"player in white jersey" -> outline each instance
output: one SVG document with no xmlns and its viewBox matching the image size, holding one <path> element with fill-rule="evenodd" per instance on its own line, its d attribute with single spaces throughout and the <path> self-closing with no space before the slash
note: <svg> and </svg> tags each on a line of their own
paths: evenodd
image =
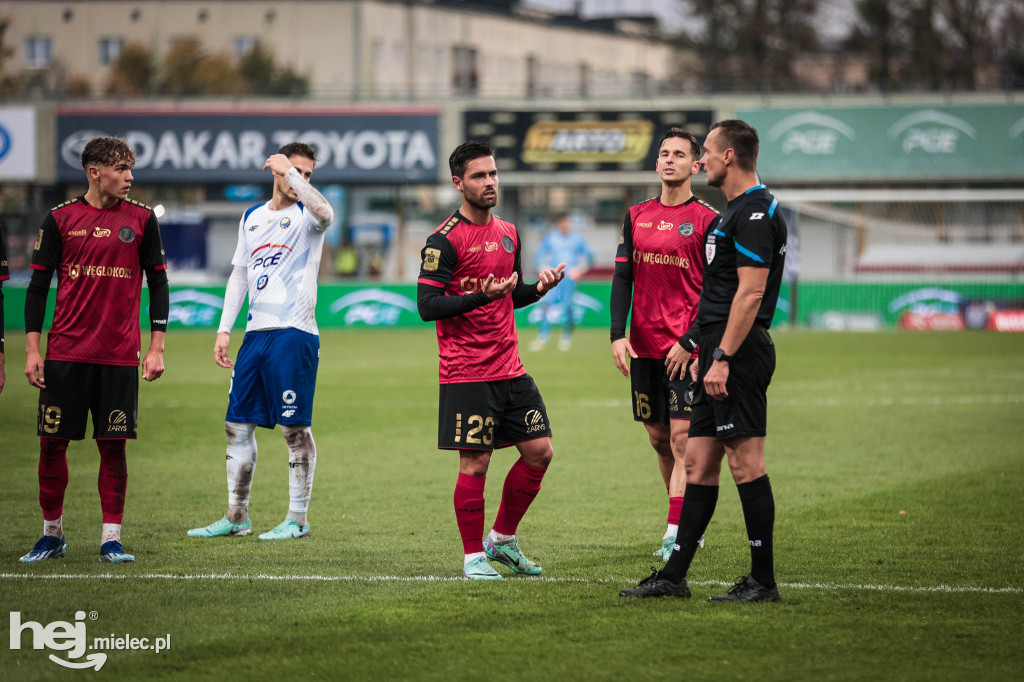
<svg viewBox="0 0 1024 682">
<path fill-rule="evenodd" d="M 245 335 L 232 376 L 226 420 L 228 507 L 225 517 L 205 527 L 188 530 L 189 537 L 243 536 L 253 533 L 248 514 L 250 489 L 257 458 L 256 426 L 271 428 L 280 423 L 289 454 L 289 505 L 286 519 L 275 528 L 258 536 L 262 541 L 310 536 L 307 514 L 316 463 L 316 450 L 310 426 L 319 352 L 318 330 L 315 318 L 318 273 L 325 230 L 333 220 L 333 210 L 325 198 L 309 184 L 316 160 L 315 151 L 304 143 L 290 143 L 268 158 L 263 169 L 270 169 L 274 177 L 273 199 L 247 209 L 242 218 L 214 352 L 215 363 L 228 369 L 234 365 L 228 355 L 230 331 L 248 293 L 250 302 Z"/>
</svg>

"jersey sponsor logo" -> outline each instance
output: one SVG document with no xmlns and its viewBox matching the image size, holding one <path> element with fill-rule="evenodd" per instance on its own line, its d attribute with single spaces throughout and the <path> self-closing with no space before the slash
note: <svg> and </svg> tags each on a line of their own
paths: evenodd
<svg viewBox="0 0 1024 682">
<path fill-rule="evenodd" d="M 658 223 L 657 229 L 660 231 L 665 231 L 673 229 L 675 226 L 671 223 L 663 220 Z"/>
<path fill-rule="evenodd" d="M 69 264 L 68 269 L 68 276 L 73 280 L 77 279 L 81 273 L 81 266 L 77 264 Z"/>
<path fill-rule="evenodd" d="M 125 243 L 130 243 L 134 240 L 136 236 L 135 232 L 130 226 L 124 226 L 119 229 L 118 235 L 121 241 Z"/>
<path fill-rule="evenodd" d="M 510 253 L 514 252 L 515 247 L 514 242 L 510 237 L 506 235 L 501 238 L 501 243 L 506 252 Z"/>
<path fill-rule="evenodd" d="M 977 134 L 976 129 L 960 118 L 934 110 L 929 109 L 915 112 L 902 117 L 888 129 L 888 138 L 899 139 L 903 151 L 908 154 L 916 150 L 932 155 L 939 154 L 956 154 L 959 140 L 964 135 L 976 140 Z"/>
<path fill-rule="evenodd" d="M 282 418 L 291 418 L 296 414 L 297 410 L 294 408 L 288 408 L 283 410 L 281 414 Z M 290 463 L 289 466 L 291 468 L 295 468 L 300 465 L 296 463 Z"/>
<path fill-rule="evenodd" d="M 269 277 L 265 274 L 263 274 L 257 279 L 256 286 L 257 290 L 261 290 L 265 288 L 269 281 Z"/>
<path fill-rule="evenodd" d="M 491 252 L 495 251 L 498 247 L 498 242 L 485 242 L 484 247 L 485 252 Z"/>
<path fill-rule="evenodd" d="M 262 255 L 254 259 L 252 269 L 254 270 L 260 267 L 266 268 L 278 265 L 281 261 L 284 255 L 283 250 L 270 255 Z M 272 248 L 281 248 L 291 252 L 293 250 L 285 244 L 264 244 L 253 251 L 250 257 L 256 256 L 254 255 L 263 249 Z"/>
<path fill-rule="evenodd" d="M 753 212 L 750 216 L 749 220 L 754 221 L 763 219 L 763 218 L 765 214 L 762 212 Z"/>
<path fill-rule="evenodd" d="M 470 253 L 478 253 L 482 251 L 482 245 L 476 245 L 471 247 L 470 247 L 466 250 Z"/>
<path fill-rule="evenodd" d="M 653 226 L 653 222 L 639 222 L 634 224 L 636 227 L 645 228 L 649 228 Z"/>
<path fill-rule="evenodd" d="M 127 432 L 127 415 L 122 411 L 118 409 L 114 409 L 108 416 L 108 431 L 119 432 Z"/>
<path fill-rule="evenodd" d="M 424 252 L 423 265 L 423 270 L 432 272 L 438 270 L 441 253 L 440 249 L 432 248 L 426 248 Z"/>
<path fill-rule="evenodd" d="M 282 392 L 282 399 L 285 403 L 289 405 L 294 404 L 297 398 L 297 393 L 293 390 L 289 389 Z"/>
<path fill-rule="evenodd" d="M 43 228 L 38 231 L 37 239 L 34 245 L 34 250 L 37 251 L 40 249 L 43 236 Z"/>
<path fill-rule="evenodd" d="M 667 254 L 644 252 L 635 250 L 633 254 L 633 259 L 635 263 L 640 263 L 675 266 L 683 269 L 687 269 L 691 266 L 688 258 Z"/>
<path fill-rule="evenodd" d="M 543 413 L 535 409 L 531 409 L 525 414 L 524 421 L 527 427 L 527 433 L 533 433 L 545 430 L 546 426 Z"/>
<path fill-rule="evenodd" d="M 111 235 L 111 230 L 95 226 L 94 231 L 92 236 L 98 238 L 107 237 Z"/>
<path fill-rule="evenodd" d="M 732 423 L 728 423 L 730 424 L 721 425 L 716 427 L 716 431 L 719 432 L 729 430 L 734 428 L 734 424 Z"/>
<path fill-rule="evenodd" d="M 705 246 L 705 252 L 707 264 L 710 264 L 714 259 L 716 251 L 716 235 L 712 234 L 708 236 Z"/>
<path fill-rule="evenodd" d="M 88 231 L 84 228 L 79 230 L 69 231 L 68 236 L 73 237 L 82 237 L 86 236 Z"/>
<path fill-rule="evenodd" d="M 785 255 L 787 250 L 787 244 L 783 244 L 779 250 L 779 255 Z"/>
<path fill-rule="evenodd" d="M 687 237 L 692 235 L 695 228 L 692 222 L 682 222 L 678 227 L 678 231 L 681 236 Z"/>
<path fill-rule="evenodd" d="M 133 275 L 132 268 L 108 266 L 82 265 L 73 267 L 80 267 L 81 273 L 88 277 L 110 277 L 124 279 L 131 279 Z M 76 274 L 72 274 L 69 267 L 69 273 L 73 278 L 79 276 Z"/>
</svg>

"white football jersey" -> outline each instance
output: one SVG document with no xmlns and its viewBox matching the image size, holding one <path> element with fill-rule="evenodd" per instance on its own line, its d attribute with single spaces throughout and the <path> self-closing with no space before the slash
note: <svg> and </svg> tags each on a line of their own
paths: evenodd
<svg viewBox="0 0 1024 682">
<path fill-rule="evenodd" d="M 238 241 L 231 264 L 247 268 L 249 306 L 246 331 L 286 328 L 294 328 L 318 335 L 315 311 L 317 296 L 317 280 L 325 232 L 315 229 L 316 221 L 300 202 L 280 211 L 270 210 L 268 202 L 247 208 L 240 222 Z"/>
</svg>

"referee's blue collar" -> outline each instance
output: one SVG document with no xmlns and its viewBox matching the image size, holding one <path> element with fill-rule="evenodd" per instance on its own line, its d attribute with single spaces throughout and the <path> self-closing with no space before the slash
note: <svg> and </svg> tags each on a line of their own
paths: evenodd
<svg viewBox="0 0 1024 682">
<path fill-rule="evenodd" d="M 749 194 L 757 190 L 762 189 L 766 189 L 766 185 L 762 183 L 754 186 L 744 192 L 744 195 Z"/>
</svg>

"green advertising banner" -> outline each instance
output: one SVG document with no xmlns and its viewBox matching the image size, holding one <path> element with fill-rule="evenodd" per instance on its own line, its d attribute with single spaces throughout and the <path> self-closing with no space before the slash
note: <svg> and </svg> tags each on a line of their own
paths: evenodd
<svg viewBox="0 0 1024 682">
<path fill-rule="evenodd" d="M 856 108 L 738 109 L 735 116 L 754 126 L 759 131 L 760 145 L 758 169 L 761 176 L 767 183 L 799 180 L 828 181 L 906 179 L 1004 179 L 1008 177 L 1024 178 L 1024 107 L 1008 105 Z"/>
<path fill-rule="evenodd" d="M 976 307 L 979 316 L 1003 308 L 1024 309 L 1024 283 L 855 283 L 799 282 L 795 324 L 830 329 L 877 329 L 896 326 L 903 314 L 963 314 L 969 327 L 984 327 L 984 316 L 977 325 L 971 323 L 971 310 Z M 318 295 L 317 322 L 322 329 L 433 326 L 420 320 L 416 305 L 416 285 L 412 284 L 321 284 Z M 223 286 L 208 287 L 171 287 L 169 329 L 215 330 L 219 322 L 223 303 Z M 610 325 L 609 302 L 611 283 L 584 283 L 579 285 L 573 300 L 573 314 L 577 326 L 607 329 Z M 4 287 L 7 328 L 13 332 L 23 330 L 25 287 Z M 792 314 L 792 290 L 790 284 L 783 284 L 773 324 L 777 326 L 789 322 Z M 519 327 L 537 326 L 544 312 L 542 305 L 537 304 L 515 311 Z M 148 330 L 148 296 L 144 287 L 141 322 L 143 331 Z M 235 323 L 235 329 L 245 329 L 244 307 Z M 50 326 L 54 297 L 51 293 L 45 326 Z"/>
</svg>

